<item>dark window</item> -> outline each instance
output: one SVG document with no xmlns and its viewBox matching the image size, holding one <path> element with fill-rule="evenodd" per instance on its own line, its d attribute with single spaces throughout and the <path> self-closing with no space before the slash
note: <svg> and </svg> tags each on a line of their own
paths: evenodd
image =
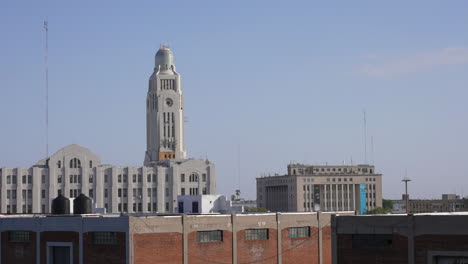
<svg viewBox="0 0 468 264">
<path fill-rule="evenodd" d="M 306 226 L 308 227 L 293 227 L 289 228 L 289 237 L 292 238 L 310 237 L 310 227 Z"/>
<path fill-rule="evenodd" d="M 9 241 L 12 242 L 29 242 L 30 240 L 30 232 L 28 231 L 9 231 L 8 236 Z"/>
<path fill-rule="evenodd" d="M 245 239 L 248 240 L 268 240 L 269 236 L 268 235 L 268 229 L 247 229 L 245 235 Z"/>
<path fill-rule="evenodd" d="M 392 234 L 355 234 L 353 235 L 352 236 L 352 247 L 355 248 L 391 248 L 392 246 Z"/>
<path fill-rule="evenodd" d="M 223 232 L 220 230 L 214 230 L 212 231 L 198 231 L 197 234 L 197 241 L 200 242 L 218 242 L 223 241 Z"/>
<path fill-rule="evenodd" d="M 115 232 L 94 232 L 94 244 L 117 244 L 117 233 Z"/>
<path fill-rule="evenodd" d="M 185 174 L 181 174 L 181 182 L 185 182 Z"/>
</svg>

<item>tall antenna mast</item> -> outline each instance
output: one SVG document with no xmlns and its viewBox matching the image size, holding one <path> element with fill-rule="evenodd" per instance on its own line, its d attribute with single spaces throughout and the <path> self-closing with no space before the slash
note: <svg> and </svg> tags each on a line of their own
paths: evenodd
<svg viewBox="0 0 468 264">
<path fill-rule="evenodd" d="M 48 135 L 48 22 L 46 19 L 43 24 L 44 25 L 45 33 L 45 85 L 46 93 L 45 97 L 46 101 L 46 114 L 45 122 L 46 124 L 46 155 L 47 159 L 49 156 L 49 152 Z"/>
<path fill-rule="evenodd" d="M 407 169 L 405 169 L 405 176 L 402 180 L 405 184 L 405 202 L 406 212 L 407 214 L 410 213 L 410 207 L 408 191 L 408 182 L 412 180 L 407 177 Z"/>
<path fill-rule="evenodd" d="M 366 111 L 364 108 L 363 113 L 364 129 L 364 163 L 367 164 L 367 126 L 366 115 Z"/>
</svg>

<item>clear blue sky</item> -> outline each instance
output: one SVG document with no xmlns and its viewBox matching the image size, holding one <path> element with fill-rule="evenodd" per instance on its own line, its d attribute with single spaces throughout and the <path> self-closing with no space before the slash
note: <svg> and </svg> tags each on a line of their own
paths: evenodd
<svg viewBox="0 0 468 264">
<path fill-rule="evenodd" d="M 266 173 L 284 173 L 289 162 L 340 164 L 352 158 L 355 164 L 364 162 L 363 109 L 367 110 L 369 159 L 384 176 L 384 198 L 399 198 L 403 190 L 401 180 L 407 168 L 412 196 L 424 198 L 439 197 L 441 193 L 468 194 L 468 10 L 468 1 L 340 1 L 332 3 L 324 1 L 1 1 L 0 6 L 0 167 L 28 167 L 45 156 L 44 100 L 44 32 L 41 20 L 49 19 L 50 137 L 50 153 L 72 143 L 82 144 L 101 156 L 103 162 L 121 166 L 142 166 L 145 148 L 145 100 L 149 76 L 153 69 L 153 57 L 161 43 L 169 43 L 175 53 L 177 70 L 182 74 L 185 97 L 187 150 L 190 157 L 207 157 L 217 165 L 218 193 L 229 195 L 237 188 L 238 162 L 238 145 L 240 149 L 241 190 L 246 198 L 255 198 L 255 178 Z M 374 156 L 370 147 L 371 136 L 374 140 Z"/>
</svg>

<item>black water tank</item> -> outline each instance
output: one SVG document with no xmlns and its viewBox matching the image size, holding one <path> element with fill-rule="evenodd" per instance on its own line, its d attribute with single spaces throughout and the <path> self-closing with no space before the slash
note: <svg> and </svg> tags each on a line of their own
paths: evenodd
<svg viewBox="0 0 468 264">
<path fill-rule="evenodd" d="M 52 214 L 70 214 L 70 200 L 62 195 L 61 193 L 59 196 L 52 201 Z"/>
<path fill-rule="evenodd" d="M 81 194 L 76 198 L 74 199 L 73 206 L 73 213 L 76 214 L 91 214 L 92 212 L 92 202 L 90 198 L 83 194 Z"/>
</svg>

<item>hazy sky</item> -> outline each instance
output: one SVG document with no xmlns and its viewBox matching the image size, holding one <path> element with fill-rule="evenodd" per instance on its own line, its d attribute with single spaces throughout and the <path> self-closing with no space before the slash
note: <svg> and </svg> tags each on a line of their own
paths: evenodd
<svg viewBox="0 0 468 264">
<path fill-rule="evenodd" d="M 303 1 L 8 1 L 0 1 L 0 167 L 29 167 L 45 156 L 45 124 L 44 35 L 42 21 L 47 18 L 49 22 L 50 153 L 72 143 L 81 144 L 98 154 L 104 163 L 122 166 L 141 166 L 144 158 L 146 125 L 145 102 L 149 78 L 154 66 L 154 56 L 161 43 L 169 43 L 175 55 L 177 71 L 181 74 L 185 101 L 187 151 L 190 157 L 207 157 L 216 164 L 219 194 L 230 195 L 238 186 L 238 159 L 240 155 L 241 190 L 246 198 L 255 198 L 255 178 L 267 173 L 285 173 L 287 163 L 333 164 L 364 163 L 363 108 L 367 111 L 368 158 L 383 175 L 384 198 L 398 198 L 404 189 L 401 180 L 407 168 L 412 196 L 423 198 L 439 197 L 443 193 L 468 194 L 468 1 L 462 1 Z"/>
</svg>

